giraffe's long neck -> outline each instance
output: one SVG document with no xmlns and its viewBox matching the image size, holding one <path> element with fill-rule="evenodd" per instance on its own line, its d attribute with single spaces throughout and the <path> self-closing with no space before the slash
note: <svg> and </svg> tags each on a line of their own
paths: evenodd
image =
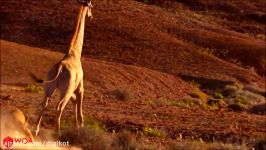
<svg viewBox="0 0 266 150">
<path fill-rule="evenodd" d="M 78 59 L 82 58 L 81 57 L 82 48 L 83 44 L 84 32 L 85 24 L 85 20 L 87 12 L 88 7 L 81 6 L 80 9 L 78 18 L 75 32 L 73 37 L 71 41 L 70 47 L 68 53 L 68 55 L 70 55 Z"/>
</svg>

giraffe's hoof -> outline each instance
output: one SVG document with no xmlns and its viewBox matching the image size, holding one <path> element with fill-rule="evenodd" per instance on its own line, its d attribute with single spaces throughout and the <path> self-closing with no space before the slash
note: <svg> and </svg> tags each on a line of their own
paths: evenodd
<svg viewBox="0 0 266 150">
<path fill-rule="evenodd" d="M 62 135 L 61 131 L 58 131 L 58 137 L 61 137 Z"/>
<path fill-rule="evenodd" d="M 36 130 L 35 133 L 35 137 L 39 136 L 38 135 L 38 132 L 40 131 Z"/>
</svg>

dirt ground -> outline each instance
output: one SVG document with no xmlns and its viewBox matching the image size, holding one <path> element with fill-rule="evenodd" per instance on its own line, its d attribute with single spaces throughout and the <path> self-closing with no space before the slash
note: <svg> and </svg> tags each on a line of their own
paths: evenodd
<svg viewBox="0 0 266 150">
<path fill-rule="evenodd" d="M 251 144 L 258 139 L 265 139 L 266 129 L 266 118 L 265 113 L 259 114 L 250 113 L 247 109 L 237 112 L 224 107 L 213 110 L 200 105 L 192 106 L 180 105 L 180 101 L 188 98 L 199 89 L 201 93 L 197 93 L 199 97 L 207 95 L 207 100 L 213 99 L 213 93 L 222 91 L 228 85 L 236 85 L 243 88 L 242 92 L 251 86 L 256 88 L 260 95 L 254 95 L 249 101 L 253 101 L 257 97 L 265 97 L 265 8 L 266 2 L 261 0 L 209 1 L 194 0 L 180 1 L 169 0 L 165 1 L 157 0 L 144 1 L 126 0 L 94 1 L 93 20 L 87 20 L 86 24 L 82 63 L 84 72 L 85 92 L 83 109 L 85 117 L 91 117 L 101 122 L 109 133 L 122 131 L 126 129 L 137 135 L 146 127 L 158 128 L 165 136 L 161 137 L 144 136 L 151 143 L 160 143 L 165 146 L 171 141 L 178 139 L 202 140 L 207 142 L 242 143 Z M 32 81 L 29 74 L 33 73 L 44 80 L 50 67 L 62 58 L 69 45 L 74 30 L 78 7 L 76 1 L 56 0 L 50 1 L 11 0 L 0 2 L 1 8 L 1 97 L 0 106 L 12 105 L 18 107 L 30 118 L 30 122 L 34 125 L 42 100 L 42 92 L 27 92 L 26 88 L 30 85 L 39 86 Z M 42 127 L 50 129 L 54 129 L 56 107 L 59 93 L 56 93 L 48 107 Z M 73 109 L 70 102 L 62 115 L 63 120 L 73 120 Z M 117 91 L 122 93 L 123 98 L 117 98 Z M 197 103 L 206 103 L 205 99 Z"/>
<path fill-rule="evenodd" d="M 85 94 L 83 108 L 85 116 L 90 116 L 103 123 L 108 131 L 112 132 L 114 131 L 118 132 L 126 129 L 136 134 L 145 127 L 151 127 L 159 129 L 167 135 L 165 138 L 151 137 L 148 140 L 165 144 L 174 139 L 182 138 L 187 139 L 202 139 L 205 141 L 217 141 L 239 143 L 250 142 L 265 136 L 266 129 L 265 126 L 265 115 L 261 115 L 251 114 L 247 112 L 233 112 L 225 109 L 211 110 L 204 109 L 200 107 L 180 107 L 169 105 L 157 105 L 156 101 L 159 97 L 166 99 L 179 100 L 186 96 L 192 91 L 194 87 L 178 77 L 160 72 L 140 67 L 113 63 L 92 59 L 84 58 L 83 62 L 85 73 Z M 9 105 L 16 106 L 22 110 L 30 119 L 33 125 L 40 110 L 40 105 L 42 101 L 42 93 L 26 92 L 25 87 L 34 83 L 30 79 L 28 73 L 32 70 L 38 70 L 37 74 L 42 77 L 47 71 L 50 65 L 56 62 L 63 55 L 59 53 L 43 50 L 5 41 L 1 41 L 2 49 L 2 65 L 1 84 L 1 106 Z M 58 93 L 56 93 L 48 107 L 42 127 L 53 129 L 55 122 L 55 107 L 58 102 Z M 113 98 L 108 95 L 108 92 L 120 87 L 128 89 L 135 96 L 130 99 L 122 101 Z M 70 101 L 62 116 L 63 120 L 74 120 L 72 105 Z M 43 64 L 44 54 L 52 60 Z M 18 54 L 18 50 L 22 56 L 15 60 L 10 58 Z M 29 67 L 33 64 L 39 64 L 39 69 Z"/>
</svg>

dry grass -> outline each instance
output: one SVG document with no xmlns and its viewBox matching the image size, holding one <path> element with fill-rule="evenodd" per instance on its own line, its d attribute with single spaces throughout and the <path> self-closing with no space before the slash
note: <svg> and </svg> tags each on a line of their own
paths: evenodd
<svg viewBox="0 0 266 150">
<path fill-rule="evenodd" d="M 244 90 L 246 90 L 260 95 L 265 96 L 266 96 L 266 92 L 265 89 L 260 88 L 254 85 L 246 85 L 244 88 Z"/>
<path fill-rule="evenodd" d="M 104 150 L 109 148 L 110 146 L 111 148 L 112 141 L 111 137 L 107 135 L 104 131 L 100 130 L 101 129 L 91 128 L 86 127 L 79 130 L 77 129 L 69 128 L 62 131 L 62 136 L 61 134 L 60 140 L 64 141 L 68 141 L 71 143 L 69 144 L 80 146 L 85 150 L 87 149 L 92 150 Z"/>
<path fill-rule="evenodd" d="M 226 85 L 223 90 L 223 95 L 227 96 L 228 97 L 234 95 L 235 95 L 235 93 L 239 90 L 238 87 L 237 87 L 233 85 Z"/>
<path fill-rule="evenodd" d="M 27 85 L 29 86 L 25 87 L 25 91 L 27 92 L 34 93 L 43 93 L 43 87 L 34 85 Z"/>
<path fill-rule="evenodd" d="M 248 150 L 248 147 L 244 145 L 226 144 L 221 143 L 217 142 L 212 143 L 208 143 L 197 141 L 183 141 L 181 142 L 177 142 L 170 144 L 171 145 L 167 148 L 170 150 Z"/>
<path fill-rule="evenodd" d="M 179 100 L 173 100 L 161 98 L 156 99 L 150 103 L 160 106 L 168 106 L 185 107 L 194 107 L 198 106 L 203 105 L 202 100 L 198 98 L 195 98 L 188 96 L 184 97 L 183 99 Z"/>
<path fill-rule="evenodd" d="M 222 99 L 212 99 L 208 100 L 207 104 L 207 108 L 211 110 L 214 110 L 225 107 L 226 105 L 225 101 Z"/>
<path fill-rule="evenodd" d="M 154 143 L 148 144 L 144 144 L 144 137 L 136 139 L 135 135 L 132 132 L 124 131 L 117 133 L 110 134 L 101 130 L 93 128 L 84 128 L 79 131 L 76 129 L 70 129 L 64 130 L 62 136 L 59 138 L 64 141 L 69 141 L 73 145 L 82 147 L 85 150 L 106 150 L 104 149 L 113 150 L 155 150 L 159 149 L 166 150 L 246 150 L 249 148 L 245 145 L 229 144 L 225 144 L 217 142 L 211 143 L 207 143 L 200 141 L 175 141 L 165 146 L 159 146 Z M 261 147 L 261 143 L 257 142 L 255 146 Z"/>
<path fill-rule="evenodd" d="M 264 104 L 259 104 L 252 106 L 249 110 L 249 112 L 257 114 L 266 114 L 266 103 L 262 103 Z"/>
<path fill-rule="evenodd" d="M 206 101 L 208 97 L 208 95 L 207 95 L 200 90 L 201 89 L 195 88 L 190 95 L 192 98 L 199 98 L 202 102 L 206 102 Z"/>
<path fill-rule="evenodd" d="M 133 99 L 134 97 L 134 96 L 131 90 L 130 90 L 126 88 L 118 88 L 116 89 L 115 89 L 109 92 L 109 94 L 111 98 L 123 101 L 128 101 Z"/>
<path fill-rule="evenodd" d="M 67 129 L 62 132 L 62 137 L 61 135 L 60 140 L 64 141 L 68 141 L 71 143 L 70 144 L 82 147 L 85 150 L 138 150 L 147 150 L 151 149 L 155 150 L 155 146 L 151 145 L 144 144 L 141 142 L 137 141 L 133 134 L 127 131 L 120 132 L 115 134 L 110 134 L 101 130 L 94 128 L 86 127 L 79 130 L 75 129 Z"/>
<path fill-rule="evenodd" d="M 117 133 L 113 139 L 113 143 L 112 145 L 115 150 L 153 150 L 157 149 L 156 146 L 156 144 L 144 144 L 142 140 L 142 142 L 138 141 L 142 139 L 137 140 L 133 134 L 127 131 L 123 131 L 118 133 Z"/>
<path fill-rule="evenodd" d="M 253 105 L 260 104 L 264 102 L 265 102 L 265 98 L 262 93 L 260 93 L 262 90 L 260 88 L 252 86 L 253 87 L 245 87 L 239 84 L 238 85 L 234 84 L 236 85 L 227 85 L 224 87 L 223 92 L 222 94 L 226 97 L 225 99 L 228 105 L 240 105 L 246 107 Z"/>
</svg>

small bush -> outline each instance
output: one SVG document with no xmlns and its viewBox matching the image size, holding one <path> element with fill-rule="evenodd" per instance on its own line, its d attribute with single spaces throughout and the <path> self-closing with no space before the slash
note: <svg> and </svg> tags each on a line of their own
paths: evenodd
<svg viewBox="0 0 266 150">
<path fill-rule="evenodd" d="M 194 99 L 192 99 L 187 98 L 180 101 L 182 102 L 188 106 L 192 106 L 196 103 L 192 100 Z"/>
<path fill-rule="evenodd" d="M 243 105 L 253 105 L 258 104 L 264 102 L 265 102 L 265 97 L 259 94 L 246 90 L 238 89 L 238 88 L 234 86 L 229 85 L 227 86 L 226 86 L 223 92 L 223 94 L 227 97 L 226 101 L 227 100 L 229 104 L 239 103 Z"/>
<path fill-rule="evenodd" d="M 25 88 L 26 93 L 27 92 L 34 93 L 42 93 L 43 92 L 43 88 L 41 86 L 29 85 L 26 87 Z"/>
<path fill-rule="evenodd" d="M 209 109 L 214 110 L 221 108 L 220 107 L 218 100 L 209 100 L 207 103 Z"/>
<path fill-rule="evenodd" d="M 265 41 L 266 39 L 266 35 L 264 34 L 257 34 L 256 37 L 257 38 Z"/>
<path fill-rule="evenodd" d="M 149 4 L 153 2 L 152 0 L 143 0 L 143 2 Z"/>
<path fill-rule="evenodd" d="M 248 105 L 249 103 L 246 97 L 245 97 L 241 95 L 237 95 L 236 97 L 235 95 L 234 102 L 236 104 Z"/>
<path fill-rule="evenodd" d="M 133 134 L 131 132 L 127 131 L 123 131 L 116 134 L 114 134 L 112 140 L 113 138 L 112 148 L 108 148 L 110 149 L 119 150 L 154 150 L 159 148 L 157 146 L 153 144 L 149 144 L 141 142 L 142 140 L 143 142 L 142 138 L 141 138 L 137 140 Z"/>
<path fill-rule="evenodd" d="M 250 108 L 249 112 L 257 114 L 266 114 L 266 103 L 262 103 L 264 104 L 259 104 L 255 105 Z"/>
<path fill-rule="evenodd" d="M 127 101 L 132 99 L 133 97 L 133 96 L 132 92 L 128 89 L 125 89 L 119 88 L 114 90 L 113 90 L 109 92 L 109 94 L 112 98 L 123 101 Z"/>
<path fill-rule="evenodd" d="M 105 150 L 110 148 L 112 144 L 112 140 L 110 136 L 103 131 L 98 129 L 86 127 L 79 129 L 71 128 L 73 129 L 67 129 L 62 131 L 62 135 L 60 136 L 60 140 L 64 141 L 68 141 L 71 143 L 69 144 L 81 146 L 84 150 Z"/>
<path fill-rule="evenodd" d="M 174 101 L 171 102 L 171 105 L 179 107 L 188 107 L 201 105 L 201 100 L 197 98 L 193 98 L 189 96 L 190 97 L 185 97 L 185 98 L 180 100 Z"/>
<path fill-rule="evenodd" d="M 228 109 L 234 111 L 238 111 L 238 112 L 246 110 L 248 107 L 249 103 L 248 99 L 244 96 L 240 95 L 236 95 L 233 99 L 233 103 L 231 103 L 228 107 Z"/>
<path fill-rule="evenodd" d="M 266 96 L 266 93 L 265 89 L 263 89 L 253 85 L 246 85 L 244 89 L 251 92 L 258 94 L 262 96 Z"/>
<path fill-rule="evenodd" d="M 201 90 L 197 88 L 198 89 L 194 89 L 190 95 L 192 98 L 198 98 L 202 100 L 202 101 L 206 101 L 207 97 L 207 95 L 201 91 Z"/>
<path fill-rule="evenodd" d="M 69 120 L 61 119 L 60 123 L 60 127 L 63 129 L 65 129 L 73 127 L 73 123 L 68 119 Z"/>
<path fill-rule="evenodd" d="M 102 130 L 106 130 L 106 128 L 104 124 L 92 117 L 87 115 L 84 115 L 83 120 L 84 118 L 84 125 L 88 127 Z"/>
<path fill-rule="evenodd" d="M 201 86 L 201 84 L 193 80 L 191 81 L 189 81 L 189 83 L 198 88 L 202 87 Z"/>
<path fill-rule="evenodd" d="M 236 95 L 236 94 L 238 90 L 238 88 L 236 86 L 232 85 L 227 85 L 224 87 L 223 94 L 223 95 L 228 96 L 232 96 Z"/>
<path fill-rule="evenodd" d="M 106 129 L 104 124 L 92 117 L 85 115 L 83 116 L 84 122 L 84 126 L 87 127 L 96 129 L 103 130 L 105 131 Z M 72 121 L 69 119 L 61 119 L 60 125 L 61 123 L 61 128 L 64 129 L 70 128 L 75 126 L 73 122 L 74 121 Z"/>
<path fill-rule="evenodd" d="M 240 103 L 234 103 L 236 104 L 232 104 L 228 106 L 228 109 L 232 111 L 240 112 L 246 110 L 247 108 L 248 107 Z"/>
<path fill-rule="evenodd" d="M 227 104 L 225 102 L 223 99 L 209 99 L 206 106 L 203 107 L 207 110 L 214 110 L 222 108 L 225 108 Z"/>
<path fill-rule="evenodd" d="M 235 82 L 234 84 L 235 88 L 236 86 L 238 90 L 242 90 L 244 87 L 244 85 L 238 82 Z"/>
<path fill-rule="evenodd" d="M 215 92 L 213 95 L 214 98 L 217 99 L 223 99 L 224 98 L 222 94 L 218 92 Z"/>
<path fill-rule="evenodd" d="M 144 127 L 143 130 L 144 135 L 148 136 L 161 137 L 162 136 L 161 132 L 157 129 L 156 129 L 149 127 Z"/>
<path fill-rule="evenodd" d="M 244 90 L 243 92 L 242 90 L 237 93 L 238 95 L 236 96 L 241 96 L 246 98 L 248 100 L 248 104 L 256 104 L 260 103 L 265 102 L 265 97 L 260 95 L 259 94 Z"/>
<path fill-rule="evenodd" d="M 113 144 L 114 147 L 118 147 L 120 149 L 122 148 L 128 150 L 132 150 L 141 149 L 142 145 L 139 143 L 137 141 L 133 135 L 129 132 L 128 131 L 124 131 L 119 133 L 115 136 Z"/>
</svg>

